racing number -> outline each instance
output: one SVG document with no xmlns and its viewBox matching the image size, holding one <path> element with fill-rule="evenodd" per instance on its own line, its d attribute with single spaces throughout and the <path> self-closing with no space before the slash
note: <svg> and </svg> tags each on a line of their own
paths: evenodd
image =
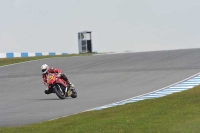
<svg viewBox="0 0 200 133">
<path fill-rule="evenodd" d="M 53 76 L 49 76 L 48 79 L 49 80 L 53 79 Z"/>
</svg>

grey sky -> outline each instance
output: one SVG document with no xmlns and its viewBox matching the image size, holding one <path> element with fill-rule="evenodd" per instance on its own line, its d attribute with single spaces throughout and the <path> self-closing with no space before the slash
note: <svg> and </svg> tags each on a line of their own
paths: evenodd
<svg viewBox="0 0 200 133">
<path fill-rule="evenodd" d="M 200 47 L 200 0 L 0 0 L 0 52 L 47 52 L 51 51 L 75 53 L 78 52 L 78 32 L 88 30 L 92 31 L 93 41 L 93 46 L 95 51 L 103 52 L 110 51 L 124 51 L 128 50 L 135 51 L 146 51 L 168 49 L 191 48 Z"/>
</svg>

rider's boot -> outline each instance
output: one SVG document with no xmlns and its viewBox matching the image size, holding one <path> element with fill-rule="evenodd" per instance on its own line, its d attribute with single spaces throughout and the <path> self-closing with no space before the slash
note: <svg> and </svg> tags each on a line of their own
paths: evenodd
<svg viewBox="0 0 200 133">
<path fill-rule="evenodd" d="M 75 87 L 70 81 L 68 82 L 69 88 L 72 92 L 73 93 L 74 93 L 74 89 Z"/>
<path fill-rule="evenodd" d="M 74 87 L 74 86 L 69 80 L 68 84 L 70 89 L 73 89 Z"/>
<path fill-rule="evenodd" d="M 48 87 L 47 87 L 44 92 L 46 94 L 50 94 L 51 93 Z"/>
</svg>

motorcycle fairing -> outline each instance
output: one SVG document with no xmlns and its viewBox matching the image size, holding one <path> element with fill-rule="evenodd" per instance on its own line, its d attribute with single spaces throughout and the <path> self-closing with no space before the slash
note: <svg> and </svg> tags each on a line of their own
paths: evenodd
<svg viewBox="0 0 200 133">
<path fill-rule="evenodd" d="M 56 81 L 57 84 L 61 84 L 65 87 L 67 87 L 67 86 L 66 82 L 61 79 L 58 78 Z"/>
<path fill-rule="evenodd" d="M 49 84 L 53 84 L 56 79 L 55 75 L 53 74 L 48 74 L 47 79 L 47 83 Z"/>
</svg>

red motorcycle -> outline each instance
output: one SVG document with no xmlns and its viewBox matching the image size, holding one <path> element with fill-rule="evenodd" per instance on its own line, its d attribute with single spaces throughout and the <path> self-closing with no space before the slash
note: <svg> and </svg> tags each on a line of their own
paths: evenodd
<svg viewBox="0 0 200 133">
<path fill-rule="evenodd" d="M 72 96 L 70 97 L 75 98 L 77 97 L 77 93 L 75 89 L 76 88 L 70 88 L 66 82 L 62 79 L 59 77 L 57 77 L 57 74 L 51 73 L 49 73 L 47 77 L 47 83 L 49 84 L 50 88 L 49 88 L 51 92 L 56 93 L 57 96 L 61 99 L 65 99 L 67 97 Z M 67 86 L 67 90 L 66 88 Z"/>
</svg>

